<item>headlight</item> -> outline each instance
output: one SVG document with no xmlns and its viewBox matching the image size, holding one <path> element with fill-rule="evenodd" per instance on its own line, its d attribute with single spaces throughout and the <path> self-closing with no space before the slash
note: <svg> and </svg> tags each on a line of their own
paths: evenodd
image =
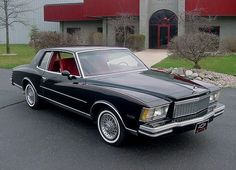
<svg viewBox="0 0 236 170">
<path fill-rule="evenodd" d="M 146 122 L 154 120 L 161 119 L 166 117 L 168 111 L 169 105 L 164 105 L 166 106 L 161 106 L 153 108 L 143 108 L 142 112 L 140 116 L 140 119 L 139 120 L 143 122 Z"/>
<path fill-rule="evenodd" d="M 210 96 L 210 103 L 217 102 L 219 100 L 220 92 L 219 90 L 218 92 L 214 93 L 213 92 Z"/>
</svg>

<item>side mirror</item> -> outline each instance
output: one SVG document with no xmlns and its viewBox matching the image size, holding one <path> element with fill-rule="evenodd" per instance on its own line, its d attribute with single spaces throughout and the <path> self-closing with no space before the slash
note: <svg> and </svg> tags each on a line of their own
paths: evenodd
<svg viewBox="0 0 236 170">
<path fill-rule="evenodd" d="M 66 76 L 67 77 L 71 75 L 69 71 L 65 70 L 63 72 L 62 70 L 62 74 L 61 72 L 62 76 Z"/>
<path fill-rule="evenodd" d="M 76 77 L 72 75 L 71 74 L 69 71 L 65 70 L 63 72 L 62 70 L 62 74 L 61 72 L 62 76 L 64 76 L 68 77 L 69 80 L 76 79 Z"/>
</svg>

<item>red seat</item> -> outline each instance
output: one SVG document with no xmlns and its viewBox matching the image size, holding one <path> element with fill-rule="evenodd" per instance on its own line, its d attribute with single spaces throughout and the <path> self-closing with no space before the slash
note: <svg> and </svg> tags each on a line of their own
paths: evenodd
<svg viewBox="0 0 236 170">
<path fill-rule="evenodd" d="M 51 59 L 51 61 L 48 68 L 49 71 L 60 72 L 60 65 L 58 55 L 57 53 L 54 53 Z"/>
<path fill-rule="evenodd" d="M 66 59 L 62 59 L 61 62 L 61 71 L 65 71 L 66 70 L 70 72 L 70 74 L 78 76 L 80 76 L 79 72 L 77 68 L 76 62 L 75 62 L 74 58 L 68 58 Z"/>
</svg>

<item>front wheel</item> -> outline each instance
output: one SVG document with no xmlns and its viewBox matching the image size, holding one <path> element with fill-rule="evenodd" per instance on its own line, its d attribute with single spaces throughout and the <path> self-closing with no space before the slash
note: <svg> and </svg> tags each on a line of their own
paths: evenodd
<svg viewBox="0 0 236 170">
<path fill-rule="evenodd" d="M 32 85 L 29 83 L 28 83 L 25 88 L 25 98 L 27 103 L 29 107 L 34 109 L 38 109 L 40 106 L 41 101 L 40 100 L 35 89 L 34 89 L 33 85 Z"/>
<path fill-rule="evenodd" d="M 100 112 L 98 116 L 97 123 L 98 129 L 101 136 L 104 140 L 106 142 L 111 145 L 117 146 L 121 145 L 124 140 L 125 136 L 125 130 L 123 125 L 120 120 L 116 114 L 109 110 L 104 110 Z"/>
</svg>

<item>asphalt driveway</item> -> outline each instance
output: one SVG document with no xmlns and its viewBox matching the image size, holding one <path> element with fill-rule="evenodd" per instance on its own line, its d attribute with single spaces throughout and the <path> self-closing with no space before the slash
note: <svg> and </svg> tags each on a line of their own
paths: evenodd
<svg viewBox="0 0 236 170">
<path fill-rule="evenodd" d="M 10 70 L 0 70 L 0 170 L 75 170 L 100 170 L 122 169 L 120 170 L 133 169 L 135 170 L 144 169 L 158 170 L 163 169 L 192 170 L 207 169 L 214 170 L 219 169 L 236 170 L 236 110 L 236 89 L 224 89 L 220 101 L 226 104 L 226 111 L 224 115 L 214 121 L 206 132 L 196 135 L 192 132 L 176 135 L 171 135 L 153 139 L 142 137 L 130 137 L 124 146 L 120 148 L 111 147 L 103 142 L 100 138 L 95 125 L 86 119 L 63 110 L 48 104 L 44 109 L 38 111 L 30 109 L 24 101 L 24 98 L 20 90 L 10 85 Z"/>
</svg>

